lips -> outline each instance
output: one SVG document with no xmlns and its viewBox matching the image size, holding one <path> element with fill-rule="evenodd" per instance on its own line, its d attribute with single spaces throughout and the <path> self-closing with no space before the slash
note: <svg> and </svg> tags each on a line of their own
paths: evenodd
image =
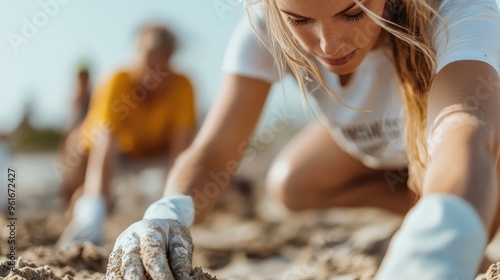
<svg viewBox="0 0 500 280">
<path fill-rule="evenodd" d="M 335 66 L 340 66 L 348 63 L 354 56 L 356 52 L 356 50 L 355 50 L 343 57 L 332 59 L 322 57 L 321 60 L 322 60 L 326 63 Z"/>
</svg>

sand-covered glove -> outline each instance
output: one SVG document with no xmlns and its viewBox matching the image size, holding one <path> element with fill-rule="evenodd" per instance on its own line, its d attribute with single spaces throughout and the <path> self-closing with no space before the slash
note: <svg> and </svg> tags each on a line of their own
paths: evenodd
<svg viewBox="0 0 500 280">
<path fill-rule="evenodd" d="M 429 280 L 465 280 L 474 279 L 484 255 L 487 239 L 486 231 L 476 210 L 466 201 L 458 197 L 442 194 L 434 194 L 423 198 L 407 215 L 400 230 L 394 237 L 384 260 L 375 279 L 380 280 L 391 280 L 395 279 L 416 280 L 424 279 Z"/>
<path fill-rule="evenodd" d="M 147 275 L 153 279 L 189 279 L 192 268 L 192 258 L 193 248 L 191 236 L 188 228 L 194 221 L 194 205 L 191 196 L 185 195 L 176 195 L 163 198 L 149 206 L 144 215 L 144 220 L 134 223 L 121 234 L 117 239 L 110 257 L 107 270 L 106 279 L 147 279 Z"/>
<path fill-rule="evenodd" d="M 104 198 L 102 196 L 85 194 L 78 198 L 74 205 L 72 218 L 70 222 L 63 232 L 57 243 L 58 248 L 65 249 L 76 243 L 90 242 L 97 245 L 100 245 L 102 241 L 102 231 L 106 213 L 106 207 Z"/>
</svg>

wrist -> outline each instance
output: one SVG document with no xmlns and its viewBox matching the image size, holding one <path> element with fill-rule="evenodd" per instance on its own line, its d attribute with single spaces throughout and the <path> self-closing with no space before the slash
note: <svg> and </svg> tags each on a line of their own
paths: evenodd
<svg viewBox="0 0 500 280">
<path fill-rule="evenodd" d="M 143 219 L 175 219 L 179 221 L 187 227 L 189 227 L 193 224 L 195 211 L 194 207 L 194 203 L 192 197 L 188 195 L 180 194 L 176 194 L 168 197 L 164 197 L 151 204 L 147 209 L 144 214 Z"/>
</svg>

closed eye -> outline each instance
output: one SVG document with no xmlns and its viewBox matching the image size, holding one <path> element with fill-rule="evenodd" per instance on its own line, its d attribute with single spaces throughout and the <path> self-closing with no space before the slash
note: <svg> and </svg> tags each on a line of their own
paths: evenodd
<svg viewBox="0 0 500 280">
<path fill-rule="evenodd" d="M 357 14 L 353 15 L 349 15 L 345 14 L 343 15 L 346 20 L 351 21 L 359 21 L 363 19 L 366 15 L 367 14 L 363 11 L 362 11 Z"/>
<path fill-rule="evenodd" d="M 302 26 L 308 23 L 309 21 L 310 20 L 306 18 L 302 19 L 296 19 L 289 16 L 287 16 L 287 20 L 290 25 L 295 26 Z"/>
</svg>

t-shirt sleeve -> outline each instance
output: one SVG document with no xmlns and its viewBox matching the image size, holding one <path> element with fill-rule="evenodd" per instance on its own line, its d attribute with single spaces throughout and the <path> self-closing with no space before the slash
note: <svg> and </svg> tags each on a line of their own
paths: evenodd
<svg viewBox="0 0 500 280">
<path fill-rule="evenodd" d="M 436 20 L 437 27 L 433 39 L 435 49 L 437 56 L 437 72 L 452 62 L 467 60 L 473 60 L 485 62 L 493 67 L 500 75 L 500 15 L 498 5 L 496 0 L 444 0 L 438 10 L 438 14 L 440 14 L 449 30 L 448 37 L 443 24 Z"/>
<path fill-rule="evenodd" d="M 272 55 L 255 34 L 252 26 L 248 18 L 244 17 L 239 23 L 234 31 L 227 47 L 222 69 L 224 73 L 235 74 L 264 80 L 270 82 L 274 82 L 280 79 L 280 76 L 278 71 L 274 64 L 274 60 Z M 263 33 L 263 39 L 267 36 Z"/>
<path fill-rule="evenodd" d="M 195 101 L 194 90 L 192 85 L 189 79 L 183 77 L 181 82 L 180 91 L 180 99 L 178 103 L 177 109 L 177 113 L 175 125 L 176 128 L 190 128 L 195 127 L 196 123 L 196 116 Z"/>
</svg>

